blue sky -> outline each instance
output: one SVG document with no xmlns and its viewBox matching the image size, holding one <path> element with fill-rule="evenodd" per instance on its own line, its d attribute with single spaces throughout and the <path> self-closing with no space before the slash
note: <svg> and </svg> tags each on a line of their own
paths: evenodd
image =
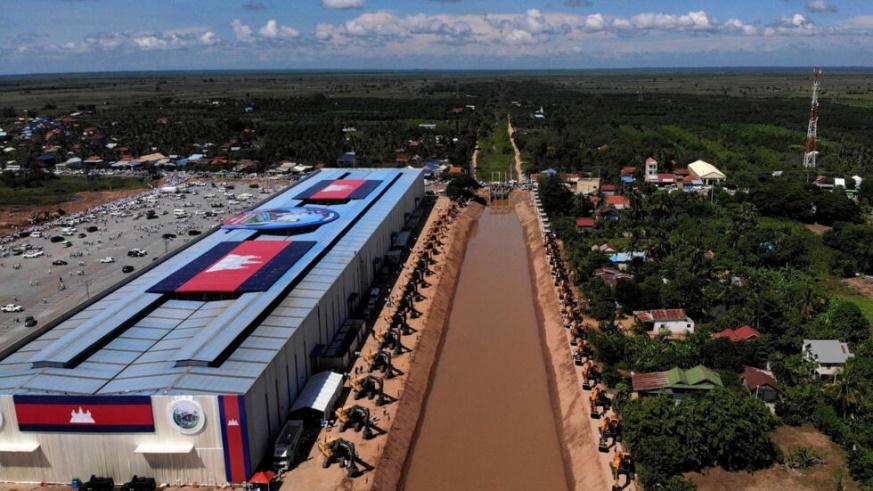
<svg viewBox="0 0 873 491">
<path fill-rule="evenodd" d="M 119 70 L 200 69 L 503 69 L 711 66 L 873 66 L 873 1 L 865 0 L 404 0 L 2 0 L 0 19 L 0 74 Z"/>
</svg>

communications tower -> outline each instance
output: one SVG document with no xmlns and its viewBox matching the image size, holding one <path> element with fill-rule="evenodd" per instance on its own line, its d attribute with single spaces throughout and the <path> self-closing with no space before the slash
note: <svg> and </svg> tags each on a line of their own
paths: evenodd
<svg viewBox="0 0 873 491">
<path fill-rule="evenodd" d="M 816 67 L 813 71 L 812 97 L 809 122 L 805 146 L 805 150 L 803 162 L 804 168 L 808 170 L 816 168 L 816 157 L 818 152 L 816 148 L 817 144 L 817 127 L 819 115 L 819 107 L 818 92 L 822 70 Z"/>
</svg>

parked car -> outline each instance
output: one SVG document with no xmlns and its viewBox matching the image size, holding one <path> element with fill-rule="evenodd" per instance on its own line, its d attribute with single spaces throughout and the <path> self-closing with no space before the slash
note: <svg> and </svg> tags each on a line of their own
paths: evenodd
<svg viewBox="0 0 873 491">
<path fill-rule="evenodd" d="M 199 235 L 202 233 L 198 230 L 194 229 L 190 230 L 188 232 L 189 237 L 190 236 L 194 236 Z"/>
<path fill-rule="evenodd" d="M 40 257 L 44 255 L 43 251 L 37 250 L 38 251 L 34 251 L 24 254 L 23 257 L 26 258 L 36 258 Z"/>
<path fill-rule="evenodd" d="M 25 318 L 24 325 L 26 327 L 33 327 L 37 325 L 37 321 L 35 320 L 33 316 L 28 316 Z"/>
<path fill-rule="evenodd" d="M 147 251 L 138 248 L 134 248 L 134 249 L 129 250 L 127 254 L 130 257 L 143 257 L 147 255 Z"/>
<path fill-rule="evenodd" d="M 129 265 L 125 265 L 124 267 L 123 265 L 122 272 L 125 273 L 129 273 L 133 272 L 135 268 L 133 266 Z"/>
<path fill-rule="evenodd" d="M 101 259 L 100 258 L 100 263 L 114 263 L 115 261 L 113 257 L 109 256 L 108 256 Z"/>
<path fill-rule="evenodd" d="M 57 260 L 52 261 L 52 265 L 61 266 L 63 266 L 69 264 L 65 261 L 61 259 L 57 259 Z"/>
<path fill-rule="evenodd" d="M 16 312 L 20 312 L 24 310 L 22 306 L 13 304 L 7 304 L 0 308 L 3 312 L 13 313 Z"/>
</svg>

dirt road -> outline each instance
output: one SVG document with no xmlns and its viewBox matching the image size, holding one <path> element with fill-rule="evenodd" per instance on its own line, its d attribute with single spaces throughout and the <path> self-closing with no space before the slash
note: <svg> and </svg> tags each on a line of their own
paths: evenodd
<svg viewBox="0 0 873 491">
<path fill-rule="evenodd" d="M 489 208 L 480 219 L 477 233 L 469 241 L 446 336 L 404 481 L 404 490 L 486 490 L 567 489 L 568 480 L 564 468 L 559 437 L 553 415 L 534 304 L 531 297 L 531 280 L 520 223 L 511 209 L 500 212 Z"/>
<path fill-rule="evenodd" d="M 515 168 L 517 179 L 520 183 L 524 177 L 523 162 L 522 158 L 521 153 L 514 139 L 515 128 L 512 126 L 511 119 L 507 115 L 507 129 L 510 141 L 514 152 Z"/>
</svg>

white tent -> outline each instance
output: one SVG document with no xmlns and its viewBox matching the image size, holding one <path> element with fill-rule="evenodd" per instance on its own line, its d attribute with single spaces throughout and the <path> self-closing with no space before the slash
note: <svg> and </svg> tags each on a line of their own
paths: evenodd
<svg viewBox="0 0 873 491">
<path fill-rule="evenodd" d="M 307 383 L 299 397 L 295 401 L 290 412 L 306 409 L 310 409 L 322 413 L 326 418 L 343 386 L 343 376 L 338 373 L 330 371 L 324 371 L 313 375 Z"/>
</svg>

